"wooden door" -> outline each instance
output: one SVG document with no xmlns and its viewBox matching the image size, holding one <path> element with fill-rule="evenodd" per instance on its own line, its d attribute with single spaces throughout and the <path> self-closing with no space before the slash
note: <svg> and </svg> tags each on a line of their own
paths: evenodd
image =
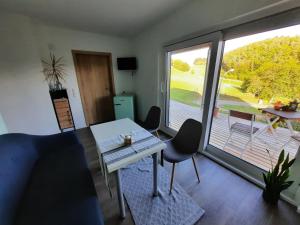
<svg viewBox="0 0 300 225">
<path fill-rule="evenodd" d="M 110 121 L 114 119 L 113 103 L 114 89 L 112 72 L 111 63 L 111 54 L 107 53 L 93 53 L 73 51 L 73 54 L 75 65 L 78 83 L 86 121 L 87 125 L 90 125 Z"/>
</svg>

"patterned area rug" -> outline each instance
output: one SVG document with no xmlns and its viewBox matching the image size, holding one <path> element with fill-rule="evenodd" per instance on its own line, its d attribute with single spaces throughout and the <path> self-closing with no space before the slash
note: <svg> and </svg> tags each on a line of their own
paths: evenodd
<svg viewBox="0 0 300 225">
<path fill-rule="evenodd" d="M 152 158 L 147 158 L 136 163 L 122 170 L 121 175 L 122 183 L 124 194 L 136 225 L 193 225 L 203 216 L 205 211 L 186 193 L 180 185 L 174 182 L 172 194 L 169 194 L 170 175 L 163 167 L 159 166 L 158 173 L 159 197 L 153 197 L 152 168 Z"/>
</svg>

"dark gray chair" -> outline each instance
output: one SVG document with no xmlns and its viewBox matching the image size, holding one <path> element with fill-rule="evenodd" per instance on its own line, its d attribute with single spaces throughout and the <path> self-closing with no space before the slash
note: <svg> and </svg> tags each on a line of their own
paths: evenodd
<svg viewBox="0 0 300 225">
<path fill-rule="evenodd" d="M 145 129 L 149 131 L 150 133 L 154 133 L 154 131 L 159 138 L 158 131 L 160 123 L 161 111 L 160 107 L 156 106 L 152 106 L 150 109 L 144 122 L 141 123 L 141 126 Z"/>
<path fill-rule="evenodd" d="M 163 150 L 162 154 L 164 154 L 162 158 L 169 162 L 173 164 L 172 171 L 171 181 L 170 186 L 170 194 L 172 190 L 176 162 L 178 163 L 188 159 L 192 158 L 193 163 L 197 178 L 200 183 L 200 180 L 196 165 L 195 160 L 193 156 L 198 150 L 199 145 L 202 133 L 202 125 L 200 122 L 193 119 L 187 119 L 180 128 L 178 132 L 174 138 L 166 142 L 167 146 L 167 149 Z"/>
</svg>

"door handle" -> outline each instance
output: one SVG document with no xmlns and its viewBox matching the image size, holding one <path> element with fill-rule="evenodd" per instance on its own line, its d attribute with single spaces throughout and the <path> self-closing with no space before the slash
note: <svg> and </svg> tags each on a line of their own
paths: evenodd
<svg viewBox="0 0 300 225">
<path fill-rule="evenodd" d="M 116 105 L 122 105 L 120 104 L 114 104 L 114 105 L 118 106 Z"/>
</svg>

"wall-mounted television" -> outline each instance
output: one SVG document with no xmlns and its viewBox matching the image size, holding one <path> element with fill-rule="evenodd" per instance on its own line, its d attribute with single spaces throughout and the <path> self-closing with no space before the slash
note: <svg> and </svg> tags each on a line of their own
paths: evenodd
<svg viewBox="0 0 300 225">
<path fill-rule="evenodd" d="M 124 58 L 117 58 L 118 71 L 119 70 L 136 70 L 137 68 L 136 58 L 134 57 L 128 57 Z"/>
</svg>

